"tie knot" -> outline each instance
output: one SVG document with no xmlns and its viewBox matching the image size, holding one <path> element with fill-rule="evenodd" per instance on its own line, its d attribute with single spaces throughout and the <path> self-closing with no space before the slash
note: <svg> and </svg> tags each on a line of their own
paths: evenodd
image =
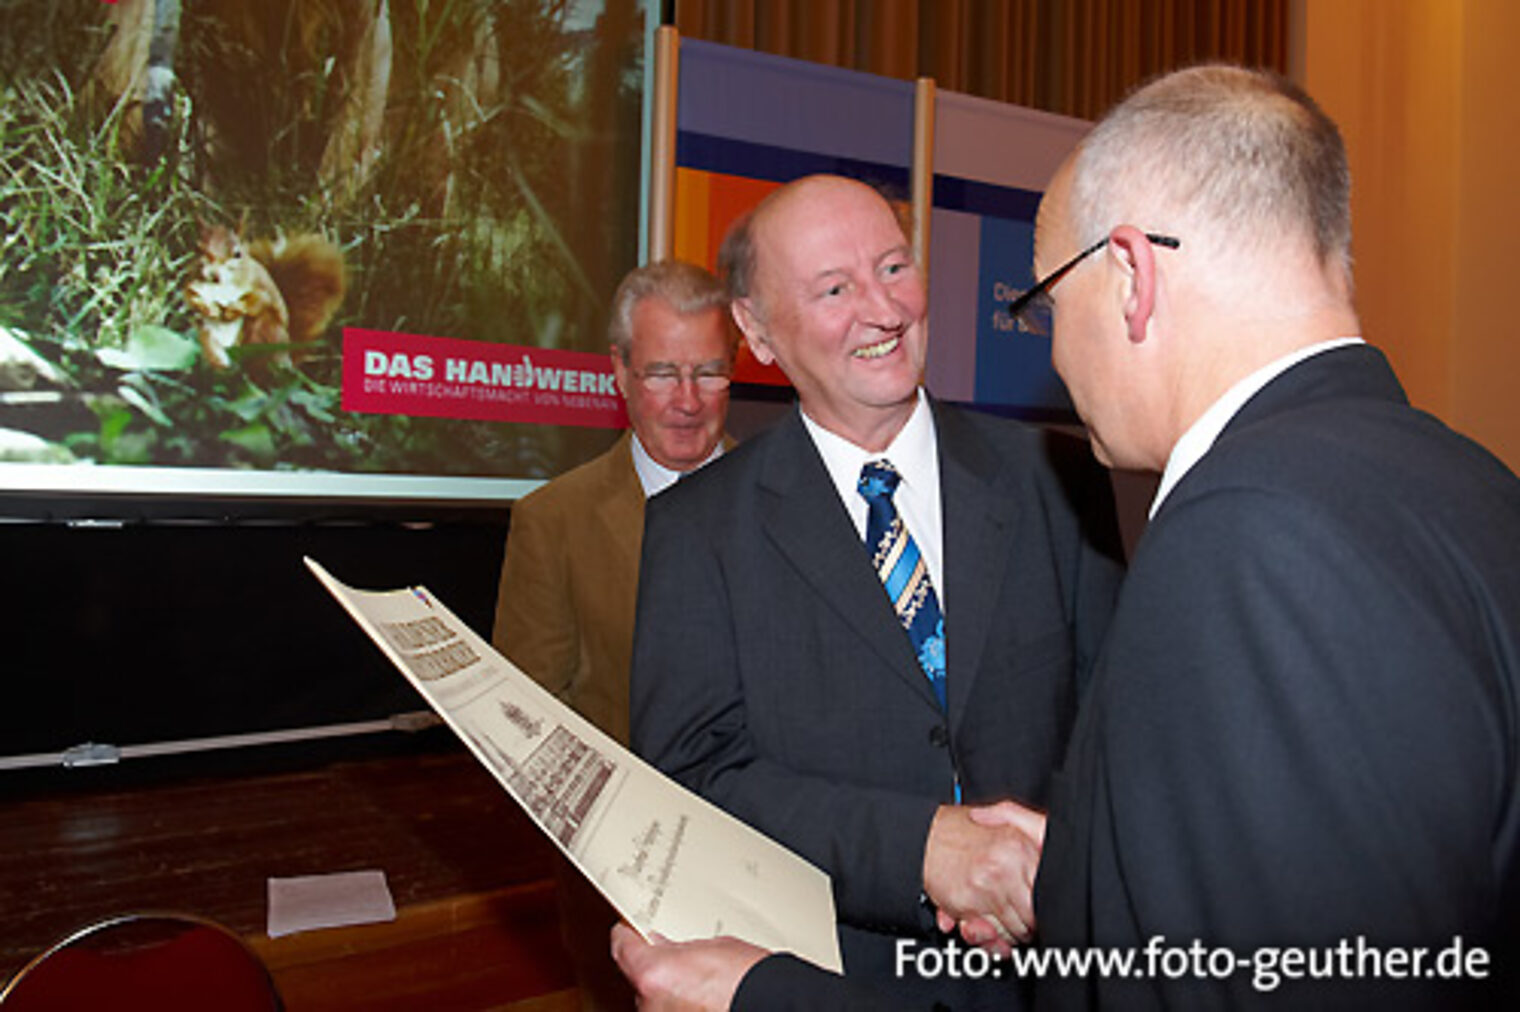
<svg viewBox="0 0 1520 1012">
<path fill-rule="evenodd" d="M 858 487 L 860 494 L 869 501 L 892 496 L 901 480 L 901 476 L 886 459 L 868 462 L 862 466 Z"/>
</svg>

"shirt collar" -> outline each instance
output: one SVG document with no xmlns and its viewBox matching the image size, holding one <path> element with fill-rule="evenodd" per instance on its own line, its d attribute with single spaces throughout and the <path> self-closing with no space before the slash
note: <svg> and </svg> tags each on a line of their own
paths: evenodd
<svg viewBox="0 0 1520 1012">
<path fill-rule="evenodd" d="M 636 432 L 632 432 L 631 450 L 635 469 L 647 499 L 671 486 L 688 472 L 680 472 L 666 467 L 655 460 L 643 446 Z M 720 439 L 712 451 L 699 467 L 711 462 L 723 454 L 723 443 Z"/>
<path fill-rule="evenodd" d="M 902 477 L 902 483 L 910 490 L 937 488 L 937 446 L 932 412 L 925 392 L 921 386 L 917 393 L 917 402 L 908 420 L 883 452 L 869 452 L 813 421 L 805 410 L 800 411 L 803 421 L 843 501 L 848 505 L 858 499 L 856 491 L 862 465 L 869 461 L 887 459 Z"/>
<path fill-rule="evenodd" d="M 1227 425 L 1252 397 L 1275 378 L 1306 359 L 1330 350 L 1364 342 L 1360 337 L 1352 336 L 1321 342 L 1296 350 L 1265 365 L 1234 384 L 1193 423 L 1173 447 L 1148 514 L 1153 518 L 1170 492 L 1209 450 Z"/>
</svg>

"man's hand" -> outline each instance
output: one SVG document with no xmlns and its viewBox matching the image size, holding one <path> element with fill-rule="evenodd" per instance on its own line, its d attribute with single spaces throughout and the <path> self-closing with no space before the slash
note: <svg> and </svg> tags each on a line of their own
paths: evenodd
<svg viewBox="0 0 1520 1012">
<path fill-rule="evenodd" d="M 628 925 L 620 923 L 613 927 L 611 934 L 612 956 L 636 991 L 641 1012 L 725 1012 L 730 1006 L 743 976 L 768 953 L 757 946 L 729 937 L 678 943 L 658 939 L 653 943 L 646 942 Z"/>
<path fill-rule="evenodd" d="M 924 860 L 924 891 L 936 905 L 939 928 L 949 932 L 959 923 L 965 940 L 1002 952 L 1013 941 L 1029 941 L 1035 926 L 1032 891 L 1044 838 L 1045 815 L 1007 800 L 986 807 L 940 806 L 931 825 Z"/>
</svg>

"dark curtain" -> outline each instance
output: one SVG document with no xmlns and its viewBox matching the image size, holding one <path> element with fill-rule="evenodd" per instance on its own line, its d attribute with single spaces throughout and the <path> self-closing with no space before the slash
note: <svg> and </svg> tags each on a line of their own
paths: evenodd
<svg viewBox="0 0 1520 1012">
<path fill-rule="evenodd" d="M 672 21 L 683 36 L 904 79 L 931 76 L 940 88 L 1093 120 L 1134 86 L 1162 72 L 1200 62 L 1219 60 L 1287 72 L 1289 0 L 674 0 Z"/>
</svg>

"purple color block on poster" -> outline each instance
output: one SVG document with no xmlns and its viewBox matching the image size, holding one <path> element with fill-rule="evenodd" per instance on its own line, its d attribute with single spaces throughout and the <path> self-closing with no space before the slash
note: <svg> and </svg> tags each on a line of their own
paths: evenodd
<svg viewBox="0 0 1520 1012">
<path fill-rule="evenodd" d="M 677 128 L 682 131 L 907 168 L 911 164 L 915 86 L 908 82 L 694 40 L 682 40 Z"/>
</svg>

